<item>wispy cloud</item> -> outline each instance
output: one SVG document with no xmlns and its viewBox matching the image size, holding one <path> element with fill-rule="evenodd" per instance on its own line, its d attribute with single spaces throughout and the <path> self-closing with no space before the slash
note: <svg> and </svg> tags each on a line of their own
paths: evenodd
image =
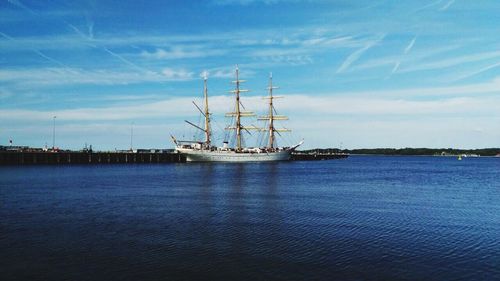
<svg viewBox="0 0 500 281">
<path fill-rule="evenodd" d="M 475 97 L 479 95 L 488 95 L 498 93 L 498 89 L 500 88 L 500 76 L 490 81 L 482 83 L 473 83 L 465 85 L 455 86 L 431 87 L 418 87 L 389 90 L 373 90 L 336 92 L 334 96 L 342 96 L 349 97 L 358 96 L 362 98 L 376 97 L 386 99 L 398 99 L 402 98 L 407 99 L 420 99 L 424 98 L 435 99 L 440 99 L 448 97 Z M 318 96 L 328 95 L 330 93 L 317 93 Z"/>
<path fill-rule="evenodd" d="M 336 48 L 363 48 L 373 43 L 373 39 L 367 39 L 363 37 L 357 38 L 351 36 L 325 35 L 321 36 L 298 34 L 294 36 L 289 36 L 280 40 L 257 40 L 252 44 L 264 44 L 262 45 L 253 45 L 257 47 L 249 51 L 245 50 L 240 54 L 246 55 L 255 60 L 262 61 L 266 61 L 278 64 L 299 65 L 314 64 L 314 56 L 323 55 L 331 52 Z M 244 42 L 241 44 L 248 44 L 248 42 Z M 272 45 L 270 42 L 274 42 Z"/>
<path fill-rule="evenodd" d="M 29 8 L 20 1 L 18 0 L 6 0 L 13 5 L 14 5 L 22 9 L 31 13 L 32 14 L 36 15 L 37 13 L 31 9 Z"/>
<path fill-rule="evenodd" d="M 477 75 L 490 70 L 496 68 L 500 66 L 500 61 L 495 63 L 484 67 L 477 70 L 472 71 L 457 77 L 452 78 L 452 79 L 449 81 L 454 82 L 466 79 Z"/>
<path fill-rule="evenodd" d="M 166 68 L 162 70 L 162 73 L 166 79 L 180 81 L 193 79 L 194 75 L 194 73 L 186 70 L 184 69 L 176 69 Z"/>
<path fill-rule="evenodd" d="M 0 48 L 6 51 L 17 51 L 35 46 L 41 50 L 70 50 L 101 46 L 105 46 L 109 49 L 122 49 L 133 45 L 140 46 L 141 50 L 139 56 L 149 59 L 167 59 L 205 57 L 222 55 L 239 50 L 240 53 L 252 56 L 259 56 L 304 54 L 329 50 L 333 48 L 354 48 L 363 47 L 373 39 L 357 36 L 340 35 L 335 32 L 317 35 L 315 26 L 305 27 L 300 30 L 288 29 L 271 29 L 267 30 L 247 29 L 242 31 L 181 35 L 163 36 L 140 33 L 141 34 L 102 34 L 97 37 L 92 37 L 76 26 L 66 21 L 62 21 L 67 29 L 71 30 L 73 34 L 67 34 L 52 36 L 23 37 L 17 38 L 16 42 L 0 42 Z"/>
<path fill-rule="evenodd" d="M 121 61 L 135 69 L 145 73 L 155 73 L 138 65 L 130 61 L 119 54 L 112 51 L 105 47 L 102 47 L 103 50 L 114 57 L 115 57 Z"/>
<path fill-rule="evenodd" d="M 395 64 L 399 61 L 404 61 L 408 65 L 415 65 L 420 64 L 424 61 L 431 58 L 435 59 L 437 57 L 446 53 L 460 48 L 460 45 L 451 45 L 447 46 L 443 46 L 437 47 L 431 50 L 421 50 L 418 52 L 414 51 L 403 57 L 398 54 L 392 54 L 384 57 L 380 57 L 372 59 L 367 60 L 351 68 L 353 70 L 364 70 L 373 68 L 384 67 Z"/>
<path fill-rule="evenodd" d="M 283 54 L 285 55 L 279 55 L 261 56 L 255 57 L 256 60 L 265 61 L 273 63 L 277 66 L 282 64 L 289 65 L 299 65 L 312 64 L 313 60 L 311 56 L 303 54 L 304 55 L 297 55 L 287 54 L 289 55 Z"/>
<path fill-rule="evenodd" d="M 89 16 L 86 16 L 86 21 L 88 36 L 91 41 L 94 37 L 94 21 L 91 20 Z"/>
<path fill-rule="evenodd" d="M 403 56 L 409 53 L 413 47 L 416 41 L 417 37 L 418 36 L 415 36 L 406 47 L 404 50 Z M 400 59 L 396 61 L 390 75 L 394 74 L 399 68 L 401 64 L 401 59 Z"/>
<path fill-rule="evenodd" d="M 119 10 L 108 2 L 65 3 L 60 1 L 37 3 L 30 0 L 7 0 L 0 12 L 0 71 L 0 108 L 14 111 L 0 115 L 0 127 L 23 128 L 26 136 L 33 134 L 28 128 L 41 119 L 54 114 L 66 115 L 77 126 L 88 126 L 91 132 L 91 125 L 124 123 L 132 118 L 170 125 L 177 117 L 193 114 L 190 99 L 164 99 L 200 93 L 202 86 L 199 74 L 205 68 L 209 73 L 211 102 L 216 113 L 227 110 L 230 97 L 217 95 L 228 89 L 227 81 L 234 77 L 234 64 L 238 63 L 252 93 L 245 96 L 245 107 L 261 109 L 263 105 L 259 95 L 264 93 L 261 83 L 270 69 L 285 81 L 277 81 L 287 98 L 279 101 L 278 109 L 293 112 L 291 117 L 306 121 L 301 129 L 314 136 L 324 136 L 323 145 L 327 145 L 331 132 L 311 132 L 305 125 L 326 116 L 330 125 L 342 119 L 355 124 L 350 115 L 363 120 L 358 128 L 370 127 L 364 123 L 379 124 L 386 136 L 398 131 L 390 131 L 391 124 L 404 131 L 402 120 L 415 120 L 420 129 L 433 122 L 420 122 L 422 116 L 469 118 L 487 113 L 498 121 L 498 92 L 500 80 L 487 81 L 498 74 L 500 59 L 495 12 L 500 6 L 495 1 L 469 2 L 451 0 L 391 1 L 321 1 L 320 5 L 309 5 L 298 0 L 212 0 L 204 4 L 204 9 L 193 10 L 187 1 L 141 6 L 151 17 L 138 16 L 133 0 L 126 0 Z M 234 21 L 229 18 L 242 9 L 239 5 L 246 5 L 244 20 Z M 467 11 L 467 16 L 452 17 L 449 13 Z M 192 17 L 179 17 L 178 11 L 189 11 Z M 486 133 L 491 126 L 480 126 Z M 159 23 L 157 14 L 165 17 Z M 296 92 L 289 95 L 287 89 Z"/>
<path fill-rule="evenodd" d="M 35 53 L 46 60 L 56 64 L 60 66 L 67 67 L 66 65 L 59 61 L 53 58 L 48 56 L 39 50 L 34 48 L 31 48 L 31 51 Z M 1 36 L 9 40 L 14 42 L 17 41 L 17 40 L 10 36 L 2 32 L 0 32 L 0 36 Z"/>
<path fill-rule="evenodd" d="M 71 23 L 64 21 L 64 25 L 75 34 L 55 37 L 23 38 L 10 45 L 0 41 L 0 48 L 6 49 L 10 51 L 16 51 L 36 45 L 43 49 L 63 51 L 89 47 L 106 53 L 134 69 L 144 73 L 155 71 L 149 67 L 157 60 L 164 60 L 193 59 L 222 56 L 228 53 L 238 53 L 240 57 L 257 61 L 273 63 L 277 66 L 282 65 L 302 65 L 314 63 L 313 56 L 327 52 L 331 52 L 332 48 L 354 48 L 368 45 L 372 40 L 361 37 L 357 38 L 350 36 L 341 36 L 334 34 L 324 34 L 320 36 L 306 28 L 302 30 L 272 37 L 266 32 L 261 31 L 251 32 L 233 32 L 217 34 L 212 36 L 202 35 L 177 36 L 164 37 L 143 35 L 122 37 L 105 36 L 97 38 L 87 34 Z M 135 50 L 140 49 L 139 53 L 130 51 L 130 45 L 136 44 L 140 45 Z M 247 38 L 253 42 L 252 48 L 248 48 L 249 41 L 239 39 Z M 111 46 L 118 50 L 127 50 L 126 53 L 114 51 Z M 149 46 L 164 46 L 166 47 L 146 48 Z M 266 36 L 271 39 L 261 39 Z"/>
<path fill-rule="evenodd" d="M 309 116 L 329 114 L 384 115 L 415 115 L 432 113 L 436 115 L 442 115 L 467 112 L 487 114 L 500 110 L 500 97 L 492 94 L 497 92 L 500 85 L 500 77 L 488 83 L 463 85 L 465 86 L 433 88 L 419 88 L 387 91 L 351 92 L 312 96 L 304 94 L 287 95 L 285 99 L 279 101 L 279 109 L 284 112 L 292 112 L 305 118 Z M 63 116 L 67 120 L 81 121 L 104 120 L 125 120 L 145 118 L 173 116 L 180 117 L 197 114 L 192 106 L 191 101 L 200 97 L 177 97 L 149 103 L 136 104 L 127 106 L 115 106 L 103 108 L 83 108 L 68 110 L 47 111 L 33 110 L 0 110 L 0 119 L 7 120 L 32 120 L 47 118 L 54 115 Z M 213 95 L 210 100 L 210 106 L 214 114 L 223 115 L 233 101 L 229 95 Z M 246 106 L 255 110 L 266 110 L 261 96 L 251 96 L 244 99 Z M 431 100 L 417 97 L 434 96 L 440 98 Z M 479 98 L 477 94 L 491 94 L 484 98 Z"/>
<path fill-rule="evenodd" d="M 248 5 L 253 4 L 260 3 L 268 5 L 275 4 L 281 2 L 299 2 L 296 0 L 214 0 L 211 2 L 217 5 Z"/>
<path fill-rule="evenodd" d="M 217 50 L 206 48 L 194 48 L 192 47 L 188 48 L 185 46 L 173 46 L 168 50 L 160 48 L 156 48 L 153 52 L 143 50 L 140 54 L 140 56 L 147 59 L 168 60 L 178 59 L 193 58 L 200 58 L 205 57 L 222 55 L 226 53 L 226 51 L 221 49 L 215 49 Z"/>
<path fill-rule="evenodd" d="M 397 73 L 396 72 L 399 68 L 401 64 L 401 61 L 396 61 L 398 62 L 395 62 L 394 66 L 391 72 L 391 74 Z"/>
<path fill-rule="evenodd" d="M 145 73 L 152 72 L 143 67 L 139 66 L 118 53 L 112 51 L 108 48 L 99 44 L 93 38 L 93 24 L 89 26 L 89 22 L 87 20 L 87 25 L 89 28 L 89 34 L 86 34 L 78 28 L 65 20 L 62 21 L 77 34 L 84 39 L 84 44 L 92 47 L 93 48 L 102 50 L 112 56 L 116 58 L 122 62 L 137 70 Z"/>
<path fill-rule="evenodd" d="M 438 1 L 433 1 L 430 3 L 421 7 L 414 11 L 417 12 L 433 7 L 438 5 L 444 1 L 442 0 L 436 0 Z"/>
<path fill-rule="evenodd" d="M 455 53 L 462 47 L 459 45 L 450 45 L 448 46 L 438 47 L 431 50 L 423 49 L 418 52 L 413 52 L 405 54 L 405 56 L 395 55 L 368 60 L 352 68 L 359 71 L 372 68 L 385 67 L 392 65 L 392 70 L 401 73 L 407 73 L 419 71 L 425 72 L 431 70 L 441 69 L 493 60 L 496 60 L 500 58 L 500 51 L 490 51 L 467 54 L 456 55 L 452 57 L 447 53 L 453 52 Z M 454 73 L 455 69 L 453 72 L 447 72 L 445 76 L 454 76 L 454 78 L 446 78 L 446 82 L 454 81 L 458 81 L 458 77 L 462 76 Z M 446 56 L 450 58 L 442 59 Z"/>
<path fill-rule="evenodd" d="M 0 99 L 5 99 L 11 97 L 13 95 L 12 92 L 4 88 L 0 88 Z"/>
<path fill-rule="evenodd" d="M 205 71 L 209 78 L 220 78 L 229 79 L 234 77 L 234 70 L 227 68 L 222 69 L 218 68 L 220 69 L 205 70 Z"/>
<path fill-rule="evenodd" d="M 444 11 L 448 9 L 455 1 L 456 0 L 449 0 L 444 6 L 439 9 L 440 11 Z"/>
<path fill-rule="evenodd" d="M 413 128 L 412 133 L 422 136 L 437 132 L 457 130 L 462 133 L 480 129 L 498 133 L 498 125 L 491 115 L 500 110 L 500 98 L 493 94 L 481 97 L 475 94 L 497 93 L 500 82 L 500 78 L 489 83 L 456 87 L 412 89 L 372 92 L 354 92 L 331 95 L 311 96 L 307 94 L 288 95 L 276 105 L 282 113 L 294 112 L 293 117 L 286 126 L 296 130 L 300 136 L 304 136 L 311 147 L 318 146 L 331 145 L 332 136 L 320 134 L 322 128 L 327 127 L 336 130 L 336 138 L 344 140 L 349 146 L 367 146 L 364 142 L 359 140 L 359 131 L 364 131 L 363 135 L 380 134 L 380 138 L 376 137 L 382 144 L 394 146 L 399 140 L 403 146 L 412 146 L 426 139 L 395 139 L 388 142 L 387 135 L 406 132 L 409 126 Z M 57 115 L 63 123 L 59 127 L 59 132 L 73 137 L 63 147 L 68 147 L 71 140 L 79 145 L 97 131 L 100 136 L 105 135 L 114 141 L 108 142 L 92 137 L 92 142 L 104 144 L 112 148 L 120 145 L 119 135 L 128 133 L 129 126 L 122 123 L 132 120 L 146 122 L 150 127 L 137 126 L 137 130 L 143 130 L 141 134 L 148 134 L 157 139 L 152 146 L 158 146 L 167 136 L 157 132 L 161 131 L 170 132 L 181 136 L 188 131 L 181 121 L 197 114 L 190 101 L 200 97 L 179 97 L 143 103 L 138 100 L 132 104 L 121 106 L 116 105 L 97 108 L 85 107 L 68 110 L 50 110 L 0 109 L 0 120 L 7 123 L 26 122 L 30 124 L 49 123 L 41 120 L 51 120 L 51 116 Z M 227 95 L 214 95 L 209 101 L 216 122 L 223 122 L 223 114 L 234 100 Z M 266 110 L 261 96 L 245 97 L 245 106 L 257 112 Z M 4 132 L 14 135 L 26 134 L 26 126 L 21 131 L 12 126 L 5 126 Z M 439 95 L 439 99 L 418 99 L 414 95 Z M 499 134 L 490 133 L 489 137 L 483 141 L 489 145 Z M 435 137 L 429 142 L 432 146 L 436 146 Z M 40 138 L 44 130 L 37 134 L 36 144 Z M 460 145 L 463 141 L 459 143 L 454 139 L 453 144 Z M 357 136 L 351 139 L 351 133 Z M 37 132 L 36 128 L 29 133 Z M 478 145 L 472 142 L 468 145 Z"/>
<path fill-rule="evenodd" d="M 416 35 L 410 42 L 407 46 L 404 51 L 404 54 L 408 54 L 410 52 L 414 45 L 416 41 L 417 37 Z"/>
<path fill-rule="evenodd" d="M 303 119 L 313 119 L 317 116 L 322 116 L 346 114 L 361 116 L 373 116 L 377 115 L 386 116 L 434 114 L 440 116 L 446 116 L 450 114 L 469 113 L 479 113 L 487 114 L 500 110 L 500 102 L 498 98 L 492 97 L 487 99 L 465 98 L 454 98 L 431 101 L 394 100 L 390 99 L 352 97 L 348 98 L 331 96 L 327 97 L 313 97 L 302 95 L 293 95 L 280 102 L 279 108 L 281 112 L 291 112 Z M 66 121 L 85 121 L 138 120 L 148 118 L 162 118 L 174 116 L 180 118 L 196 115 L 191 103 L 192 98 L 176 98 L 151 103 L 101 108 L 83 108 L 68 110 L 46 111 L 30 110 L 0 109 L 0 117 L 4 120 L 48 120 L 54 114 Z M 211 109 L 219 119 L 233 101 L 229 96 L 212 96 L 211 101 Z M 261 97 L 251 97 L 244 100 L 246 106 L 255 110 L 264 109 Z M 332 112 L 332 108 L 337 109 Z"/>
<path fill-rule="evenodd" d="M 7 84 L 25 87 L 29 86 L 34 87 L 42 87 L 60 85 L 83 84 L 106 85 L 121 85 L 148 82 L 183 81 L 195 78 L 193 73 L 183 69 L 164 68 L 160 73 L 147 72 L 143 73 L 122 71 L 123 72 L 104 70 L 86 70 L 74 68 L 37 68 L 33 69 L 0 70 L 0 81 Z"/>
<path fill-rule="evenodd" d="M 121 55 L 117 53 L 112 51 L 108 48 L 99 44 L 93 40 L 94 36 L 93 31 L 93 22 L 87 16 L 86 23 L 88 31 L 88 34 L 84 33 L 78 28 L 74 25 L 67 21 L 61 18 L 61 22 L 68 27 L 78 35 L 85 40 L 84 44 L 87 46 L 90 46 L 94 48 L 98 48 L 104 51 L 110 55 L 118 59 L 124 63 L 142 72 L 151 72 L 151 71 L 139 66 Z M 7 0 L 11 3 L 21 8 L 34 14 L 36 13 L 18 0 Z M 38 50 L 34 49 L 39 55 L 54 62 L 64 65 L 61 63 L 47 56 Z M 5 34 L 1 34 L 1 35 L 5 37 Z M 54 42 L 51 43 L 54 44 Z M 78 43 L 81 44 L 81 42 Z"/>
<path fill-rule="evenodd" d="M 416 63 L 412 65 L 407 67 L 401 71 L 408 72 L 427 70 L 447 68 L 459 65 L 487 60 L 493 59 L 500 58 L 500 51 L 490 51 L 488 52 L 483 52 L 472 54 L 457 56 L 452 58 L 444 59 L 435 59 L 430 62 L 424 62 Z"/>
<path fill-rule="evenodd" d="M 481 99 L 470 97 L 465 98 L 457 97 L 435 100 L 417 100 L 393 99 L 358 97 L 316 97 L 312 98 L 308 96 L 288 96 L 288 100 L 283 102 L 280 108 L 284 111 L 291 111 L 295 113 L 300 113 L 313 112 L 309 115 L 339 114 L 368 115 L 375 115 L 392 116 L 403 115 L 408 116 L 412 115 L 416 116 L 424 114 L 445 115 L 451 114 L 476 112 L 490 113 L 500 109 L 500 105 L 488 105 L 489 102 L 500 101 L 500 99 L 492 96 L 487 99 Z M 332 108 L 336 109 L 332 112 Z"/>
<path fill-rule="evenodd" d="M 211 78 L 234 79 L 235 75 L 235 65 L 226 65 L 219 67 L 211 68 L 204 70 L 208 73 L 208 77 Z M 256 63 L 246 63 L 244 64 L 238 64 L 240 76 L 241 77 L 249 78 L 254 76 L 255 74 L 254 68 L 263 66 L 262 64 Z"/>
<path fill-rule="evenodd" d="M 272 57 L 271 60 L 278 63 L 281 62 L 285 62 L 291 65 L 298 65 L 311 64 L 314 62 L 311 56 L 307 55 L 303 55 L 301 56 L 284 56 Z"/>
<path fill-rule="evenodd" d="M 351 65 L 353 63 L 359 59 L 363 54 L 371 48 L 378 44 L 378 43 L 382 41 L 385 36 L 385 34 L 384 34 L 377 39 L 372 41 L 367 44 L 362 48 L 357 50 L 349 55 L 344 61 L 341 66 L 337 69 L 337 73 L 341 73 L 348 69 Z"/>
<path fill-rule="evenodd" d="M 74 25 L 64 20 L 62 21 L 73 31 L 82 38 L 86 40 L 91 40 L 90 36 L 81 31 L 81 30 Z"/>
</svg>

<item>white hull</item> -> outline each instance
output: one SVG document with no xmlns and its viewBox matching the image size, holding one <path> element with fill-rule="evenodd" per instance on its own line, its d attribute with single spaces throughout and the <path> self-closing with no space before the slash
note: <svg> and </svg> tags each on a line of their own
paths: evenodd
<svg viewBox="0 0 500 281">
<path fill-rule="evenodd" d="M 291 150 L 285 150 L 276 152 L 272 152 L 266 153 L 267 152 L 255 153 L 238 153 L 234 151 L 214 151 L 194 149 L 185 148 L 187 149 L 178 148 L 176 151 L 186 156 L 186 161 L 191 162 L 256 162 L 279 161 L 286 161 L 290 159 L 291 154 Z"/>
</svg>

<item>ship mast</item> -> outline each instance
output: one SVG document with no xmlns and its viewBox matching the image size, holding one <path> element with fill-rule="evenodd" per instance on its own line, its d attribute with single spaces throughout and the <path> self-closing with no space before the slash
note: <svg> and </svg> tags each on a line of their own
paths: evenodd
<svg viewBox="0 0 500 281">
<path fill-rule="evenodd" d="M 268 126 L 269 134 L 269 147 L 272 148 L 274 147 L 274 137 L 275 139 L 274 132 L 274 123 L 273 104 L 273 89 L 277 89 L 277 87 L 273 87 L 272 84 L 272 73 L 270 73 L 268 91 L 269 89 L 269 128 Z"/>
<path fill-rule="evenodd" d="M 211 132 L 210 131 L 210 116 L 208 104 L 208 95 L 207 80 L 207 76 L 205 72 L 204 79 L 204 106 L 205 126 L 205 142 L 208 148 L 209 147 L 210 147 L 211 140 L 210 139 Z"/>
<path fill-rule="evenodd" d="M 193 101 L 194 106 L 195 106 L 204 117 L 205 121 L 204 124 L 204 128 L 201 127 L 187 120 L 185 120 L 185 122 L 198 129 L 204 132 L 205 136 L 205 142 L 203 143 L 206 148 L 210 148 L 211 146 L 211 135 L 210 118 L 210 114 L 208 104 L 208 97 L 207 76 L 205 73 L 204 78 L 204 103 L 203 110 Z M 173 137 L 174 143 L 178 143 L 177 142 Z"/>
<path fill-rule="evenodd" d="M 269 92 L 269 96 L 263 98 L 269 99 L 269 104 L 268 115 L 259 117 L 258 120 L 264 120 L 269 122 L 267 129 L 263 129 L 263 131 L 268 131 L 269 137 L 268 144 L 268 148 L 273 149 L 275 145 L 275 132 L 289 132 L 289 129 L 276 129 L 274 126 L 274 120 L 288 120 L 288 116 L 278 115 L 274 115 L 274 109 L 273 100 L 277 98 L 282 98 L 282 96 L 273 96 L 273 89 L 278 89 L 279 87 L 273 86 L 272 79 L 272 73 L 270 73 L 268 90 Z"/>
<path fill-rule="evenodd" d="M 236 84 L 235 94 L 236 102 L 236 106 L 235 110 L 236 116 L 236 128 L 237 146 L 237 150 L 241 150 L 241 128 L 242 130 L 241 122 L 240 101 L 240 83 L 243 82 L 239 80 L 239 70 L 237 66 L 236 68 L 236 80 L 234 81 Z"/>
<path fill-rule="evenodd" d="M 242 111 L 240 107 L 241 104 L 240 99 L 240 93 L 244 92 L 248 92 L 248 90 L 240 89 L 240 84 L 246 81 L 244 80 L 239 80 L 239 70 L 237 65 L 235 70 L 236 80 L 231 82 L 236 85 L 234 90 L 229 91 L 235 94 L 235 111 L 233 112 L 226 113 L 225 117 L 235 117 L 236 123 L 234 127 L 228 127 L 225 129 L 232 130 L 236 130 L 236 151 L 242 151 L 242 130 L 248 131 L 251 130 L 260 130 L 260 128 L 253 126 L 243 126 L 241 123 L 241 117 L 252 117 L 256 115 L 250 111 Z"/>
</svg>

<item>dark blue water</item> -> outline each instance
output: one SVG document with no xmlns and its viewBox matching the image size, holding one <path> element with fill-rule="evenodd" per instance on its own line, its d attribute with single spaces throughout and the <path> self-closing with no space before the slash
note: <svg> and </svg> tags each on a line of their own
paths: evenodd
<svg viewBox="0 0 500 281">
<path fill-rule="evenodd" d="M 466 158 L 462 161 L 441 157 L 368 157 L 356 156 L 346 160 L 252 164 L 196 164 L 0 167 L 0 280 L 334 280 L 500 280 L 500 158 Z"/>
</svg>

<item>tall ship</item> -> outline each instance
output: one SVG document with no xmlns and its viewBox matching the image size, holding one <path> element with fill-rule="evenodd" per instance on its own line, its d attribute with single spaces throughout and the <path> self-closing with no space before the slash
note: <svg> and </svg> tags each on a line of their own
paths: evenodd
<svg viewBox="0 0 500 281">
<path fill-rule="evenodd" d="M 231 82 L 235 84 L 234 90 L 229 91 L 235 96 L 235 104 L 233 112 L 226 113 L 225 117 L 231 117 L 232 123 L 224 129 L 230 132 L 229 136 L 235 138 L 234 145 L 229 147 L 229 139 L 224 139 L 222 146 L 212 145 L 211 114 L 209 110 L 209 102 L 207 84 L 207 75 L 204 76 L 204 85 L 203 96 L 204 104 L 203 109 L 194 104 L 204 118 L 204 125 L 199 126 L 186 120 L 185 121 L 197 129 L 203 132 L 204 136 L 204 141 L 177 140 L 175 137 L 171 136 L 174 143 L 176 152 L 185 155 L 187 162 L 253 162 L 276 161 L 283 161 L 290 160 L 291 154 L 303 141 L 294 146 L 286 147 L 277 145 L 276 134 L 280 135 L 280 132 L 290 132 L 290 130 L 285 128 L 275 128 L 275 121 L 282 120 L 288 120 L 288 117 L 281 115 L 277 115 L 274 106 L 274 100 L 282 96 L 273 96 L 273 90 L 279 88 L 272 85 L 272 74 L 269 75 L 268 96 L 264 97 L 268 102 L 268 106 L 267 115 L 259 117 L 256 119 L 267 122 L 267 126 L 263 127 L 259 127 L 252 125 L 248 126 L 242 125 L 242 119 L 246 117 L 257 117 L 252 111 L 246 111 L 240 99 L 240 94 L 249 91 L 240 88 L 241 84 L 246 81 L 239 79 L 239 70 L 236 66 L 235 74 L 236 80 Z M 244 146 L 244 133 L 250 134 L 251 131 L 263 132 L 267 137 L 266 146 L 251 147 Z"/>
</svg>

